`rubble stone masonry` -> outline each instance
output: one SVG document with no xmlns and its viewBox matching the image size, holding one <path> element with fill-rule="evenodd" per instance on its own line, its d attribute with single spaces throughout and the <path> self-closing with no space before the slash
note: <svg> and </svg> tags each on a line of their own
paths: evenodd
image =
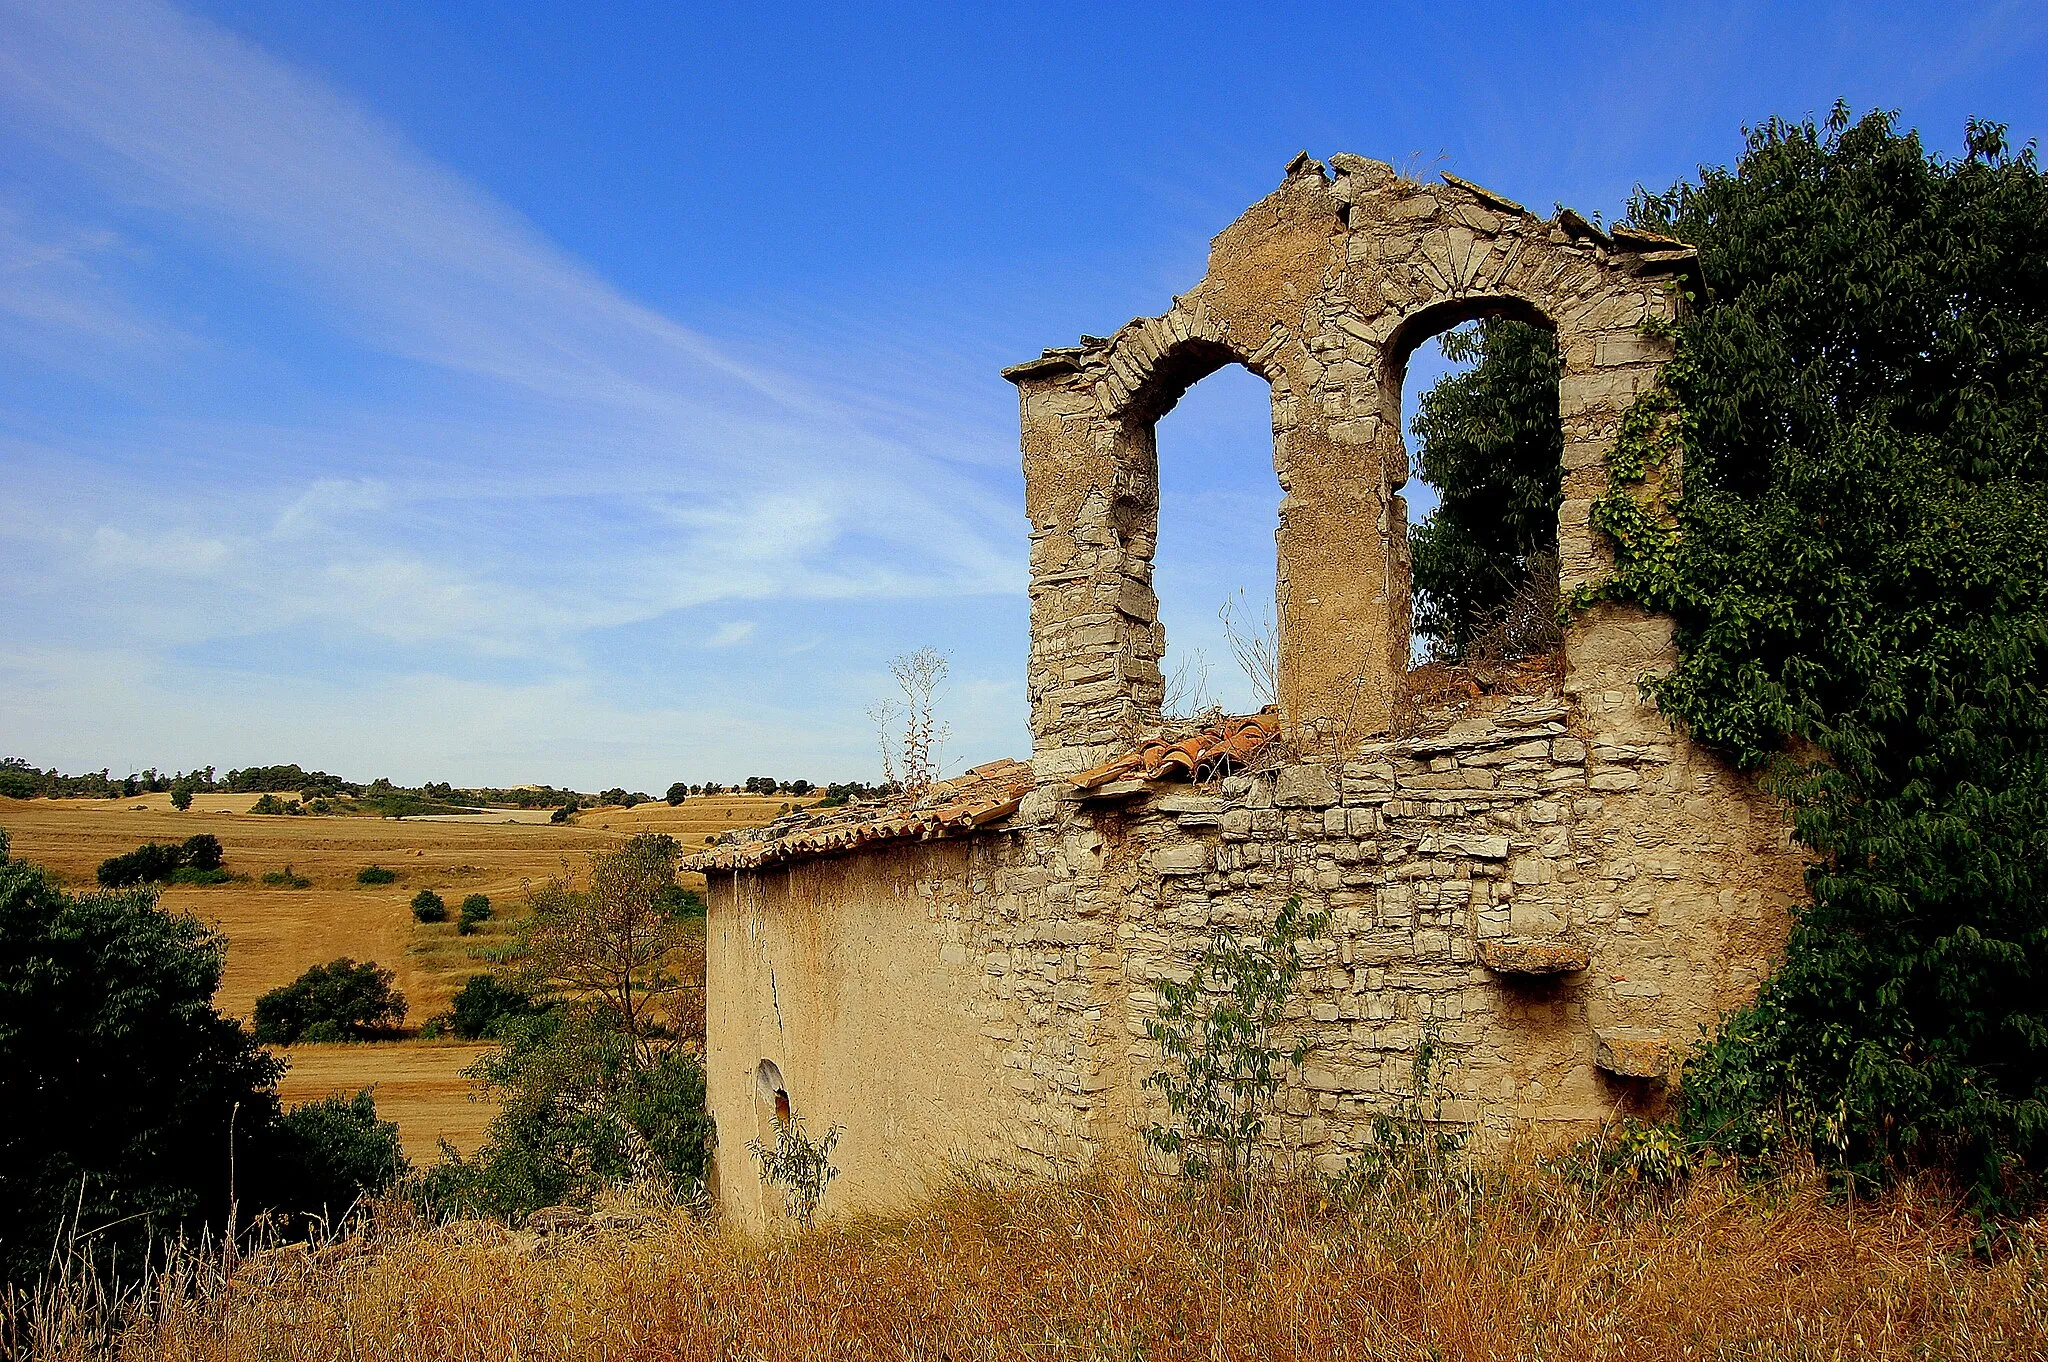
<svg viewBox="0 0 2048 1362">
<path fill-rule="evenodd" d="M 1453 1100 L 1444 1115 L 1500 1137 L 1584 1129 L 1618 1112 L 1656 1109 L 1682 1047 L 1753 992 L 1780 952 L 1802 872 L 1783 812 L 1748 779 L 1674 730 L 1642 696 L 1639 680 L 1673 664 L 1669 621 L 1611 603 L 1575 615 L 1560 667 L 1522 671 L 1493 691 L 1403 714 L 1410 641 L 1400 384 L 1413 345 L 1462 320 L 1504 314 L 1555 327 L 1564 361 L 1565 489 L 1558 534 L 1565 590 L 1601 581 L 1612 562 L 1587 523 L 1621 414 L 1669 353 L 1652 322 L 1676 315 L 1697 263 L 1679 243 L 1598 228 L 1567 211 L 1546 222 L 1476 185 L 1404 181 L 1384 164 L 1338 155 L 1329 167 L 1298 157 L 1279 188 L 1216 238 L 1206 278 L 1165 313 L 1006 371 L 1020 389 L 1031 540 L 1031 774 L 1015 812 L 960 831 L 772 862 L 718 850 L 699 859 L 711 882 L 708 1080 L 719 1200 L 746 1218 L 770 1214 L 743 1145 L 773 1136 L 771 1083 L 810 1128 L 844 1127 L 829 1206 L 889 1204 L 915 1195 L 961 1163 L 1050 1171 L 1138 1148 L 1138 1130 L 1163 1115 L 1142 1080 L 1161 1064 L 1144 1031 L 1160 977 L 1184 974 L 1216 925 L 1258 932 L 1291 896 L 1331 917 L 1308 958 L 1289 1024 L 1311 1047 L 1270 1128 L 1275 1153 L 1335 1168 L 1371 1140 L 1371 1117 L 1406 1091 L 1424 1029 L 1440 1035 Z M 1082 789 L 1069 778 L 1160 731 L 1162 633 L 1150 581 L 1158 500 L 1153 424 L 1189 385 L 1233 361 L 1271 382 L 1279 478 L 1280 726 L 1267 766 L 1196 783 L 1129 779 Z"/>
</svg>

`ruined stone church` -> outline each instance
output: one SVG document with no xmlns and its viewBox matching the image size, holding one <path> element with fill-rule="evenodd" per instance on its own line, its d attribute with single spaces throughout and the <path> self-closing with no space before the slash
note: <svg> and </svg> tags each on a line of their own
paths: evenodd
<svg viewBox="0 0 2048 1362">
<path fill-rule="evenodd" d="M 1600 584 L 1613 563 L 1590 519 L 1623 413 L 1670 353 L 1660 329 L 1701 286 L 1690 248 L 1562 211 L 1549 221 L 1453 175 L 1425 185 L 1370 159 L 1301 155 L 1279 186 L 1213 240 L 1206 276 L 1162 313 L 1005 370 L 1019 391 L 1030 542 L 1029 761 L 995 761 L 908 800 L 795 815 L 725 839 L 693 860 L 710 880 L 707 1080 L 718 1200 L 746 1221 L 774 1214 L 745 1147 L 790 1119 L 841 1129 L 832 1207 L 900 1204 L 964 1166 L 1063 1171 L 1140 1148 L 1139 1131 L 1163 1114 L 1142 1081 L 1162 1064 L 1144 1029 L 1160 977 L 1186 971 L 1218 924 L 1258 933 L 1291 896 L 1330 916 L 1329 933 L 1309 943 L 1293 1026 L 1311 1047 L 1267 1127 L 1276 1152 L 1334 1169 L 1371 1139 L 1371 1113 L 1404 1092 L 1424 1028 L 1441 1037 L 1452 1118 L 1494 1135 L 1549 1137 L 1659 1104 L 1675 1058 L 1704 1025 L 1750 997 L 1782 946 L 1802 872 L 1782 811 L 1749 780 L 1663 720 L 1638 685 L 1674 663 L 1670 621 L 1621 604 L 1595 604 L 1572 614 L 1560 657 L 1503 669 L 1485 685 L 1420 686 L 1411 671 L 1410 588 L 1400 400 L 1408 357 L 1421 342 L 1471 319 L 1508 316 L 1553 330 L 1562 360 L 1563 496 L 1556 533 L 1562 590 Z M 1194 727 L 1162 722 L 1164 637 L 1151 580 L 1159 501 L 1154 426 L 1191 385 L 1232 363 L 1268 382 L 1279 484 L 1277 706 Z"/>
</svg>

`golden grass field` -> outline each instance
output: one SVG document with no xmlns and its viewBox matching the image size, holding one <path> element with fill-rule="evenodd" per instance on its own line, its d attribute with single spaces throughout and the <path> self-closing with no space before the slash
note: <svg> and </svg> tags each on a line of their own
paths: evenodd
<svg viewBox="0 0 2048 1362">
<path fill-rule="evenodd" d="M 226 1272 L 198 1263 L 160 1284 L 129 1318 L 114 1355 L 180 1362 L 450 1362 L 697 1359 L 1218 1359 L 1617 1362 L 1675 1359 L 1822 1362 L 1850 1359 L 2041 1359 L 2048 1344 L 2043 1231 L 2027 1224 L 1992 1262 L 1972 1258 L 1970 1225 L 1951 1204 L 1912 1185 L 1852 1207 L 1827 1197 L 1818 1177 L 1750 1184 L 1723 1172 L 1702 1175 L 1667 1200 L 1622 1184 L 1594 1187 L 1526 1166 L 1485 1170 L 1476 1185 L 1395 1186 L 1341 1201 L 1311 1183 L 1263 1189 L 1249 1206 L 1228 1205 L 1150 1177 L 1096 1173 L 1075 1181 L 945 1189 L 910 1214 L 758 1239 L 627 1197 L 600 1206 L 588 1230 L 535 1235 L 491 1223 L 383 1224 L 361 1239 L 267 1250 Z M 60 1304 L 36 1333 L 51 1357 L 86 1356 L 67 1336 Z"/>
<path fill-rule="evenodd" d="M 503 821 L 516 815 L 494 812 L 486 821 L 259 815 L 248 814 L 258 795 L 199 795 L 182 815 L 163 793 L 118 800 L 0 800 L 0 826 L 10 833 L 14 858 L 43 864 L 73 889 L 92 888 L 98 863 L 147 841 L 178 841 L 207 832 L 222 840 L 228 869 L 245 878 L 218 886 L 169 886 L 161 902 L 219 927 L 229 944 L 218 1004 L 224 1012 L 247 1018 L 258 995 L 293 979 L 309 966 L 345 956 L 393 969 L 413 1027 L 443 1009 L 468 976 L 489 967 L 488 952 L 505 945 L 524 899 L 522 885 L 583 868 L 589 856 L 643 832 L 668 833 L 689 847 L 722 830 L 764 822 L 785 805 L 781 798 L 745 795 L 694 797 L 675 809 L 662 802 L 584 811 L 573 825 Z M 477 1060 L 480 1046 L 409 1039 L 388 1043 L 294 1047 L 280 1091 L 288 1104 L 375 1085 L 380 1114 L 398 1122 L 409 1157 L 427 1159 L 444 1137 L 466 1152 L 476 1147 L 493 1108 L 473 1099 L 463 1070 Z M 452 913 L 463 897 L 480 892 L 489 896 L 498 915 L 470 937 L 458 936 Z M 419 888 L 434 888 L 450 905 L 451 921 L 430 925 L 415 923 L 408 904 Z M 396 883 L 368 888 L 356 882 L 357 871 L 373 863 L 398 872 Z M 266 886 L 260 876 L 287 866 L 312 882 L 306 889 Z"/>
</svg>

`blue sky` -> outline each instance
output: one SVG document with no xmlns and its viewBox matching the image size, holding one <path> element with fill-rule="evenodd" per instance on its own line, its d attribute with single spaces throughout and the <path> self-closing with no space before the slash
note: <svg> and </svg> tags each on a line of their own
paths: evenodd
<svg viewBox="0 0 2048 1362">
<path fill-rule="evenodd" d="M 1024 752 L 1025 538 L 1009 363 L 1162 308 L 1201 275 L 1208 238 L 1271 188 L 1295 151 L 1356 153 L 1464 175 L 1530 204 L 1616 213 L 1630 191 L 1734 158 L 1744 123 L 1850 104 L 1896 108 L 1937 147 L 1956 148 L 1966 116 L 2006 120 L 2020 142 L 2047 132 L 2048 10 L 2036 4 L 1497 6 L 746 7 L 0 0 L 0 704 L 0 750 L 76 770 L 296 761 L 360 777 L 640 787 L 751 775 L 876 778 L 868 710 L 894 654 L 928 643 L 952 656 L 950 767 Z M 1162 424 L 1161 594 L 1175 654 L 1205 653 L 1216 699 L 1246 699 L 1215 618 L 1225 596 L 1271 599 L 1275 487 L 1258 382 L 1234 370 L 1203 383 Z"/>
</svg>

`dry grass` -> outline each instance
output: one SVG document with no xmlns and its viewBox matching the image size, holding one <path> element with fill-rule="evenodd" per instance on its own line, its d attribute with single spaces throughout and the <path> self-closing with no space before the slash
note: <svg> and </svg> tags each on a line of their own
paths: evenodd
<svg viewBox="0 0 2048 1362">
<path fill-rule="evenodd" d="M 224 932 L 230 946 L 216 1005 L 231 1015 L 249 1017 L 256 997 L 339 955 L 376 962 L 395 971 L 414 1026 L 441 1010 L 469 976 L 490 967 L 488 953 L 507 944 L 528 881 L 537 883 L 641 832 L 668 832 L 689 848 L 728 828 L 752 826 L 774 817 L 784 800 L 750 795 L 696 797 L 673 809 L 664 802 L 584 811 L 573 826 L 548 825 L 546 809 L 527 816 L 540 821 L 505 822 L 511 811 L 486 815 L 484 821 L 251 815 L 257 795 L 198 795 L 186 814 L 172 810 L 167 792 L 119 800 L 0 800 L 0 826 L 10 833 L 14 858 L 46 865 L 73 889 L 92 888 L 98 862 L 148 841 L 178 841 L 209 832 L 224 843 L 228 869 L 247 878 L 216 886 L 172 886 L 162 893 L 166 908 L 190 912 Z M 412 1040 L 364 1045 L 295 1047 L 281 1093 L 291 1103 L 376 1085 L 380 1113 L 398 1121 L 408 1155 L 428 1158 L 444 1134 L 465 1151 L 473 1149 L 495 1109 L 471 1100 L 471 1085 L 460 1072 L 475 1060 L 473 1048 Z M 410 899 L 422 887 L 436 889 L 453 906 L 470 893 L 487 893 L 500 914 L 471 937 L 458 936 L 454 922 L 425 926 L 412 920 Z M 260 876 L 288 865 L 312 883 L 305 889 L 267 886 Z M 399 872 L 393 885 L 357 885 L 356 872 L 375 862 Z"/>
<path fill-rule="evenodd" d="M 1970 1230 L 1944 1203 L 1909 1188 L 1854 1210 L 1826 1203 L 1809 1184 L 1747 1189 L 1726 1178 L 1703 1178 L 1668 1204 L 1593 1204 L 1582 1189 L 1526 1172 L 1470 1201 L 1445 1194 L 1335 1205 L 1306 1188 L 1263 1193 L 1251 1209 L 1225 1207 L 1153 1181 L 1088 1180 L 999 1190 L 958 1186 L 904 1219 L 855 1221 L 769 1242 L 698 1224 L 678 1210 L 609 1216 L 612 1227 L 544 1237 L 475 1223 L 392 1231 L 318 1252 L 274 1251 L 247 1262 L 226 1289 L 170 1292 L 129 1326 L 119 1356 L 214 1362 L 347 1359 L 952 1358 L 1338 1359 L 2041 1358 L 2048 1346 L 2043 1234 L 2024 1226 L 2011 1253 L 1988 1266 L 1969 1257 Z"/>
</svg>

